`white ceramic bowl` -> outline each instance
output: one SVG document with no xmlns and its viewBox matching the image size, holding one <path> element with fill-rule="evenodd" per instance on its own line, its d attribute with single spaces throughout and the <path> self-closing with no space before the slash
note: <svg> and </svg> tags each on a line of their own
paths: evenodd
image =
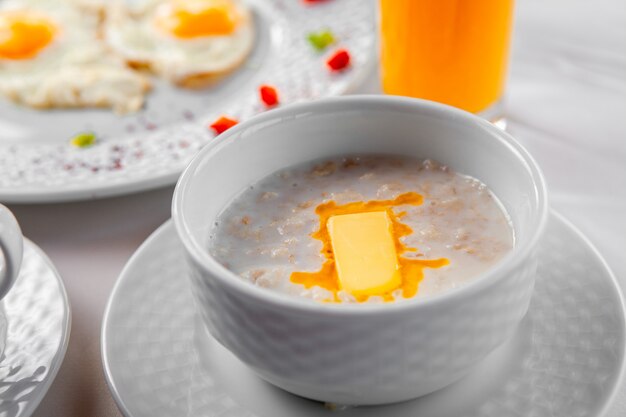
<svg viewBox="0 0 626 417">
<path fill-rule="evenodd" d="M 506 133 L 476 116 L 447 106 L 420 100 L 385 96 L 352 96 L 289 106 L 257 116 L 230 129 L 200 151 L 178 181 L 173 202 L 173 219 L 188 256 L 197 308 L 207 328 L 216 339 L 267 381 L 295 394 L 317 400 L 352 405 L 380 404 L 412 399 L 439 389 L 461 378 L 479 361 L 510 337 L 527 311 L 536 269 L 535 247 L 544 229 L 548 213 L 545 183 L 537 165 L 525 150 Z M 349 153 L 380 153 L 410 155 L 420 158 L 432 158 L 486 183 L 505 206 L 512 219 L 516 236 L 516 246 L 501 262 L 482 276 L 462 287 L 431 298 L 378 305 L 337 305 L 317 304 L 250 285 L 219 264 L 207 251 L 208 232 L 216 217 L 235 196 L 253 182 L 279 169 L 314 159 Z"/>
</svg>

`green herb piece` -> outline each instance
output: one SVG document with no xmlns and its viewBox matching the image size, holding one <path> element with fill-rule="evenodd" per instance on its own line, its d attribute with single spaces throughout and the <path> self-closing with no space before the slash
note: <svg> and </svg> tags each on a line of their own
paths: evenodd
<svg viewBox="0 0 626 417">
<path fill-rule="evenodd" d="M 307 39 L 311 45 L 318 51 L 323 51 L 327 47 L 335 42 L 335 38 L 333 34 L 330 30 L 326 29 L 327 30 L 323 30 L 315 32 L 311 32 L 307 35 Z"/>
<path fill-rule="evenodd" d="M 92 145 L 96 142 L 96 137 L 95 133 L 91 132 L 84 132 L 78 134 L 71 139 L 71 144 L 77 147 L 82 148 L 88 147 Z"/>
</svg>

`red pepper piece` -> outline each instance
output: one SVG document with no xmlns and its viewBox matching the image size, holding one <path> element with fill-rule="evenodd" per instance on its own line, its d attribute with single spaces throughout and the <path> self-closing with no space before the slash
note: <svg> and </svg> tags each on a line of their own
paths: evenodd
<svg viewBox="0 0 626 417">
<path fill-rule="evenodd" d="M 273 107 L 279 103 L 278 93 L 275 87 L 268 85 L 261 85 L 259 88 L 259 92 L 261 100 L 266 107 Z"/>
<path fill-rule="evenodd" d="M 210 125 L 210 127 L 216 134 L 220 134 L 237 124 L 238 122 L 237 120 L 224 116 L 222 116 Z"/>
<path fill-rule="evenodd" d="M 343 49 L 339 49 L 334 53 L 330 56 L 326 62 L 327 65 L 331 71 L 340 71 L 344 69 L 350 65 L 350 55 L 347 50 Z"/>
</svg>

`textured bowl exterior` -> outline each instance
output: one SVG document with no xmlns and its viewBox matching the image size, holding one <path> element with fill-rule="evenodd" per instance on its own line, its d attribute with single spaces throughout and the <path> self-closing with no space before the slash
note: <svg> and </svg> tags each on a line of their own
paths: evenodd
<svg viewBox="0 0 626 417">
<path fill-rule="evenodd" d="M 430 393 L 459 379 L 475 364 L 510 337 L 527 311 L 534 284 L 536 265 L 535 255 L 531 254 L 517 268 L 474 297 L 433 305 L 421 306 L 419 302 L 412 302 L 412 308 L 385 315 L 304 314 L 254 300 L 228 289 L 204 271 L 202 266 L 190 258 L 192 286 L 197 307 L 210 333 L 222 344 L 269 382 L 297 395 L 317 400 L 342 404 L 374 405 L 407 400 Z"/>
</svg>

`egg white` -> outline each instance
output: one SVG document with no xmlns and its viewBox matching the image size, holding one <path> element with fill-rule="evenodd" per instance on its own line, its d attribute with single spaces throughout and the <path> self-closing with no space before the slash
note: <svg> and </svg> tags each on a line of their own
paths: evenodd
<svg viewBox="0 0 626 417">
<path fill-rule="evenodd" d="M 127 113 L 139 110 L 143 105 L 145 95 L 151 86 L 145 75 L 135 72 L 127 67 L 126 62 L 111 52 L 101 40 L 101 21 L 103 16 L 97 9 L 81 8 L 77 0 L 7 0 L 0 3 L 0 10 L 31 10 L 47 17 L 56 24 L 57 30 L 51 42 L 35 56 L 28 59 L 12 60 L 0 58 L 0 93 L 13 101 L 36 108 L 75 107 L 109 107 L 120 113 Z"/>
<path fill-rule="evenodd" d="M 187 39 L 181 39 L 160 30 L 154 23 L 155 15 L 159 6 L 167 1 L 161 0 L 117 0 L 108 9 L 105 36 L 109 46 L 134 66 L 147 68 L 157 75 L 179 86 L 194 88 L 203 86 L 214 77 L 230 71 L 239 66 L 245 59 L 253 47 L 255 35 L 253 21 L 250 11 L 242 2 L 234 1 L 242 20 L 233 33 L 228 35 L 209 36 Z"/>
</svg>

